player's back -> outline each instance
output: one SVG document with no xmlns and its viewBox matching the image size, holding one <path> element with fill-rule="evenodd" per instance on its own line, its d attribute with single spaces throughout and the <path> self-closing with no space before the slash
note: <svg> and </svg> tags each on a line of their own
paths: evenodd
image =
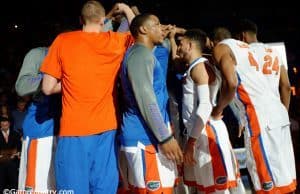
<svg viewBox="0 0 300 194">
<path fill-rule="evenodd" d="M 251 121 L 258 121 L 259 125 L 264 128 L 266 127 L 271 128 L 282 126 L 289 123 L 289 120 L 287 112 L 277 95 L 274 94 L 273 89 L 269 86 L 269 82 L 259 64 L 256 59 L 256 55 L 255 50 L 246 43 L 237 40 L 231 39 L 227 39 L 219 43 L 225 44 L 230 48 L 235 58 L 236 62 L 236 71 L 238 79 L 238 86 L 236 94 L 236 99 L 242 102 L 245 107 L 239 107 L 245 110 L 247 118 Z"/>
<path fill-rule="evenodd" d="M 250 46 L 251 52 L 254 53 L 253 60 L 254 60 L 258 63 L 259 67 L 266 78 L 268 82 L 269 86 L 277 97 L 280 98 L 279 87 L 280 71 L 282 67 L 280 66 L 283 64 L 279 54 L 278 52 L 269 46 L 265 44 L 256 42 L 257 43 L 251 43 Z"/>
</svg>

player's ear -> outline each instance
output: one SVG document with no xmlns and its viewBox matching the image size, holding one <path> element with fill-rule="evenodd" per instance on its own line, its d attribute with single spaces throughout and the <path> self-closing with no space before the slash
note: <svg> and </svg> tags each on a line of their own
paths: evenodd
<svg viewBox="0 0 300 194">
<path fill-rule="evenodd" d="M 188 44 L 189 46 L 189 50 L 191 50 L 193 46 L 193 42 L 191 41 L 190 40 Z"/>
<path fill-rule="evenodd" d="M 142 34 L 146 34 L 147 32 L 147 27 L 145 25 L 141 25 L 139 28 L 139 32 Z"/>
</svg>

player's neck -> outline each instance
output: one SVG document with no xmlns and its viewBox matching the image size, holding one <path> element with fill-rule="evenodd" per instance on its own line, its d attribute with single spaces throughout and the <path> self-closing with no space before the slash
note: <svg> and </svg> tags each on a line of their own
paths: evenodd
<svg viewBox="0 0 300 194">
<path fill-rule="evenodd" d="M 190 64 L 197 59 L 201 57 L 202 57 L 202 53 L 200 52 L 196 52 L 192 53 L 188 59 L 188 63 Z"/>
<path fill-rule="evenodd" d="M 139 36 L 138 38 L 137 36 L 136 43 L 142 44 L 151 50 L 154 48 L 154 44 L 150 39 L 145 36 Z"/>
<path fill-rule="evenodd" d="M 98 33 L 102 31 L 103 29 L 104 28 L 100 25 L 94 24 L 86 24 L 88 25 L 83 25 L 82 30 L 84 32 L 94 32 Z"/>
</svg>

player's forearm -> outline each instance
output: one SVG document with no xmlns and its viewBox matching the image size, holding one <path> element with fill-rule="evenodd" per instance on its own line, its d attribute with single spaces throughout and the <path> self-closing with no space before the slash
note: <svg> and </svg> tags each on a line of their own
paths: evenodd
<svg viewBox="0 0 300 194">
<path fill-rule="evenodd" d="M 170 128 L 168 128 L 161 113 L 161 111 L 156 100 L 156 98 L 151 85 L 145 83 L 142 85 L 137 86 L 139 87 L 133 87 L 135 97 L 138 104 L 139 109 L 143 117 L 149 128 L 153 133 L 159 142 L 163 142 L 169 138 L 171 135 L 172 137 L 172 132 Z"/>
<path fill-rule="evenodd" d="M 233 99 L 235 95 L 236 87 L 235 85 L 227 84 L 225 85 L 223 85 L 220 95 L 217 105 L 214 109 L 213 114 L 221 113 L 224 109 L 227 105 L 228 106 Z M 215 116 L 214 114 L 213 116 Z"/>
<path fill-rule="evenodd" d="M 135 16 L 134 12 L 132 10 L 129 6 L 125 7 L 124 7 L 123 11 L 126 17 L 129 24 L 130 25 L 132 20 Z"/>
</svg>

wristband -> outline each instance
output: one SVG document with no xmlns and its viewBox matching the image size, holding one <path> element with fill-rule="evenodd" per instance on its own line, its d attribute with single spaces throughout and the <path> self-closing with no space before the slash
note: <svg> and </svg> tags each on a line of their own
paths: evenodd
<svg viewBox="0 0 300 194">
<path fill-rule="evenodd" d="M 173 135 L 170 136 L 162 141 L 158 143 L 161 145 L 168 142 L 169 141 L 173 138 Z"/>
</svg>

